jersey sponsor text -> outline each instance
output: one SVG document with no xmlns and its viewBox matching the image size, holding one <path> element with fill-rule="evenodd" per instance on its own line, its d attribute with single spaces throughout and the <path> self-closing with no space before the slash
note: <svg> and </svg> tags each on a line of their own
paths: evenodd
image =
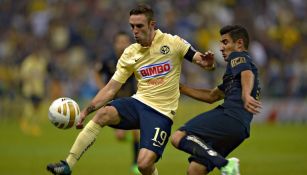
<svg viewBox="0 0 307 175">
<path fill-rule="evenodd" d="M 170 61 L 166 61 L 166 62 L 159 63 L 145 66 L 140 68 L 138 72 L 139 72 L 143 79 L 147 79 L 156 77 L 163 76 L 169 73 L 171 69 L 171 66 Z"/>
</svg>

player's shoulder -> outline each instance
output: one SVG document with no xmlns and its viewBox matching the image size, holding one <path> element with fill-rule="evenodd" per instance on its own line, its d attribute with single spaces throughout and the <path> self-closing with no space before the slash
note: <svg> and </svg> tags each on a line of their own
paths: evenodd
<svg viewBox="0 0 307 175">
<path fill-rule="evenodd" d="M 174 39 L 179 36 L 168 33 L 164 33 L 159 30 L 159 32 L 157 32 L 159 37 L 161 37 L 169 39 Z"/>
<path fill-rule="evenodd" d="M 132 43 L 134 44 L 130 44 L 125 50 L 126 51 L 131 51 L 129 52 L 133 51 L 138 49 L 137 48 L 141 47 L 140 44 L 136 43 Z"/>
<path fill-rule="evenodd" d="M 232 52 L 228 57 L 228 59 L 227 59 L 231 66 L 232 67 L 236 67 L 238 65 L 243 64 L 247 64 L 251 63 L 251 59 L 248 53 L 249 52 L 242 51 L 244 52 Z"/>
<path fill-rule="evenodd" d="M 181 42 L 187 44 L 189 44 L 187 41 L 178 35 L 174 35 L 166 33 L 165 38 L 176 43 Z"/>
<path fill-rule="evenodd" d="M 233 52 L 228 56 L 228 61 L 239 60 L 237 59 L 243 60 L 250 61 L 251 58 L 250 57 L 248 53 L 248 52 L 245 51 L 241 52 L 235 52 L 237 51 Z"/>
<path fill-rule="evenodd" d="M 179 47 L 177 46 L 182 46 L 179 48 L 184 48 L 192 46 L 191 45 L 190 43 L 178 35 L 168 34 L 170 33 L 164 33 L 163 36 L 164 36 L 163 39 L 163 43 L 167 43 L 172 46 Z"/>
<path fill-rule="evenodd" d="M 248 52 L 239 52 L 235 51 L 233 52 L 229 55 L 229 59 L 231 59 L 239 57 L 246 57 L 247 53 Z"/>
<path fill-rule="evenodd" d="M 156 34 L 158 38 L 162 38 L 170 41 L 179 40 L 186 41 L 180 37 L 180 36 L 164 32 L 162 32 L 162 31 L 158 29 Z"/>
<path fill-rule="evenodd" d="M 139 49 L 140 51 L 141 45 L 137 43 L 134 43 L 130 45 L 125 49 L 123 54 L 126 55 L 131 55 L 135 54 Z"/>
</svg>

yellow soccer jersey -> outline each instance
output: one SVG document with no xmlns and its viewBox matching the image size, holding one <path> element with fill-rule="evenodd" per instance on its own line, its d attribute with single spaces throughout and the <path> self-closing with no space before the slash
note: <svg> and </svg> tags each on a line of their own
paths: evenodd
<svg viewBox="0 0 307 175">
<path fill-rule="evenodd" d="M 181 64 L 184 56 L 187 52 L 190 46 L 191 45 L 179 37 L 164 33 L 159 30 L 156 30 L 156 34 L 150 47 L 143 47 L 137 43 L 130 45 L 124 52 L 118 61 L 116 73 L 111 78 L 123 84 L 133 72 L 138 82 L 138 86 L 136 94 L 132 96 L 134 98 L 140 101 L 156 110 L 172 119 L 173 119 L 177 109 L 180 94 L 179 89 L 179 82 L 181 70 Z"/>
</svg>

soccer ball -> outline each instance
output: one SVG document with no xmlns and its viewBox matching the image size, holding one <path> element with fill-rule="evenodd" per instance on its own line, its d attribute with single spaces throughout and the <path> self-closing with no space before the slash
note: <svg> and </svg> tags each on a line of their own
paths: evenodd
<svg viewBox="0 0 307 175">
<path fill-rule="evenodd" d="M 62 97 L 53 101 L 49 108 L 48 117 L 52 124 L 61 129 L 66 129 L 70 128 L 76 124 L 79 121 L 80 117 L 80 112 L 79 105 L 72 99 L 66 97 Z"/>
</svg>

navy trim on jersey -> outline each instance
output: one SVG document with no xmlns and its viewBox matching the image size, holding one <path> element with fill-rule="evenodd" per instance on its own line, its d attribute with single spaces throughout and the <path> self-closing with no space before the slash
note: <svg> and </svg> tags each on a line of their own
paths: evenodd
<svg viewBox="0 0 307 175">
<path fill-rule="evenodd" d="M 196 50 L 191 46 L 190 46 L 187 52 L 184 57 L 186 59 L 191 62 L 193 61 L 193 58 L 196 52 Z"/>
</svg>

